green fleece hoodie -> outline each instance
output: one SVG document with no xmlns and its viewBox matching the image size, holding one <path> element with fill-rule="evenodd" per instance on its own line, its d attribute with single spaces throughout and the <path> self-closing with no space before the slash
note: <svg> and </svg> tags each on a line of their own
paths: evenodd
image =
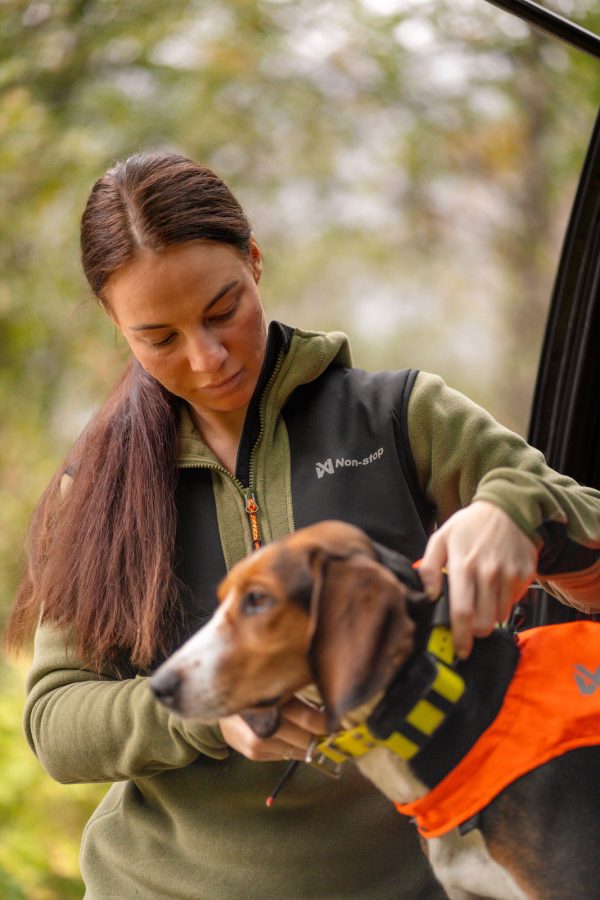
<svg viewBox="0 0 600 900">
<path fill-rule="evenodd" d="M 176 898 L 182 900 L 236 900 L 241 897 L 274 900 L 431 900 L 444 895 L 431 876 L 411 825 L 349 764 L 337 782 L 304 765 L 271 810 L 264 805 L 285 764 L 251 762 L 227 747 L 218 728 L 177 720 L 155 701 L 147 687 L 146 674 L 120 680 L 108 669 L 98 676 L 85 668 L 75 655 L 67 635 L 46 624 L 38 629 L 25 714 L 25 731 L 30 744 L 49 774 L 61 782 L 114 782 L 88 824 L 83 837 L 81 859 L 88 900 Z M 437 509 L 439 522 L 477 496 L 501 505 L 540 547 L 543 543 L 542 526 L 550 520 L 564 528 L 563 545 L 590 548 L 600 547 L 600 496 L 547 469 L 540 455 L 434 376 L 418 375 L 408 406 L 408 436 L 422 495 Z M 261 494 L 261 527 L 264 541 L 275 538 L 295 528 L 289 440 L 281 409 L 294 390 L 319 378 L 328 368 L 350 365 L 345 337 L 295 331 L 287 352 L 282 351 L 260 402 L 261 428 L 251 456 L 251 485 L 270 489 Z M 217 460 L 184 416 L 180 430 L 179 465 L 211 470 L 221 544 L 227 568 L 252 550 L 245 504 L 247 490 Z M 593 592 L 584 586 L 598 580 L 598 558 L 583 570 L 566 574 L 564 568 L 554 580 L 567 600 L 589 606 Z"/>
</svg>

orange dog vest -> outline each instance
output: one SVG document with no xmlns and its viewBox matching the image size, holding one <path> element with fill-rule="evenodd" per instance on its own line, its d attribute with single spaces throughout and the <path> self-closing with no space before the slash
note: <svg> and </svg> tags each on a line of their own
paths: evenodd
<svg viewBox="0 0 600 900">
<path fill-rule="evenodd" d="M 600 744 L 600 624 L 589 621 L 576 621 L 571 623 L 534 628 L 517 635 L 521 656 L 499 714 L 462 760 L 436 787 L 415 802 L 396 805 L 400 812 L 415 818 L 420 833 L 426 838 L 440 836 L 473 816 L 487 805 L 502 790 L 516 779 L 553 758 L 575 748 Z"/>
</svg>

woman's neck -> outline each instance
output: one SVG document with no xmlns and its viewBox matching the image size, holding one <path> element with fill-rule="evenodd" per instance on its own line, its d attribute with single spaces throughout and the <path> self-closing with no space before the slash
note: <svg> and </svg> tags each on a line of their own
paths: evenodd
<svg viewBox="0 0 600 900">
<path fill-rule="evenodd" d="M 222 413 L 214 412 L 207 415 L 205 411 L 201 412 L 190 406 L 190 414 L 195 426 L 202 438 L 218 459 L 230 472 L 235 473 L 238 450 L 246 414 L 246 406 L 232 412 Z"/>
</svg>

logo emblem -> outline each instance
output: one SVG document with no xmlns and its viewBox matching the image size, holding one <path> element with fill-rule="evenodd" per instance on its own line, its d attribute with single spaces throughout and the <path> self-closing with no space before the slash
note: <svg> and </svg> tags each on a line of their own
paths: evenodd
<svg viewBox="0 0 600 900">
<path fill-rule="evenodd" d="M 379 460 L 383 456 L 384 450 L 382 446 L 372 452 L 367 456 L 361 459 L 344 457 L 328 458 L 323 462 L 315 462 L 317 478 L 321 479 L 326 474 L 333 475 L 335 470 L 339 468 L 351 468 L 369 465 Z"/>
<path fill-rule="evenodd" d="M 579 664 L 575 666 L 575 671 L 574 676 L 580 692 L 585 695 L 590 695 L 594 693 L 596 688 L 600 687 L 600 667 L 593 673 L 583 666 Z"/>
<path fill-rule="evenodd" d="M 325 473 L 329 474 L 333 474 L 334 471 L 333 466 L 333 462 L 331 458 L 328 458 L 325 462 L 321 463 L 317 462 L 316 465 L 316 474 L 319 479 L 323 477 Z"/>
</svg>

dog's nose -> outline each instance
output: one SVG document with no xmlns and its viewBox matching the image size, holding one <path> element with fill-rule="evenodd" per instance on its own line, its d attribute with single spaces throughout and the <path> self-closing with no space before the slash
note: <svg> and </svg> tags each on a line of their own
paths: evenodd
<svg viewBox="0 0 600 900">
<path fill-rule="evenodd" d="M 150 687 L 156 698 L 166 706 L 171 707 L 175 706 L 182 681 L 181 676 L 175 671 L 171 669 L 160 670 L 150 678 Z"/>
</svg>

